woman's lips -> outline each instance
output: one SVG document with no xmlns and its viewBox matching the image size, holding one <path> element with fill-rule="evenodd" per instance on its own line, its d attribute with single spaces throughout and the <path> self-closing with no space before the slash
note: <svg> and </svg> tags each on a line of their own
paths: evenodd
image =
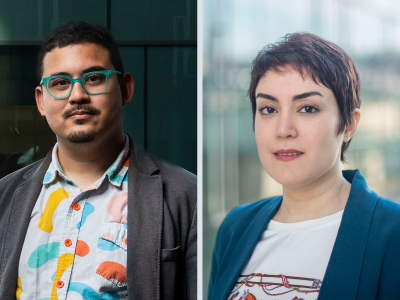
<svg viewBox="0 0 400 300">
<path fill-rule="evenodd" d="M 290 161 L 300 157 L 300 156 L 304 154 L 304 153 L 298 150 L 294 149 L 280 149 L 274 153 L 276 159 L 282 161 Z"/>
</svg>

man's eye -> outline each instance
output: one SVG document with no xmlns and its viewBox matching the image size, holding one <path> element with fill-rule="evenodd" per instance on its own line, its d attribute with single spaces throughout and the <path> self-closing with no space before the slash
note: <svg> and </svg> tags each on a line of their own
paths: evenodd
<svg viewBox="0 0 400 300">
<path fill-rule="evenodd" d="M 104 74 L 100 73 L 92 73 L 94 74 L 90 74 L 85 77 L 84 78 L 83 80 L 85 84 L 94 85 L 102 84 L 106 82 L 106 77 Z"/>
<path fill-rule="evenodd" d="M 95 74 L 93 75 L 91 75 L 86 78 L 86 81 L 89 82 L 94 82 L 100 80 L 99 76 Z"/>
<path fill-rule="evenodd" d="M 65 86 L 69 84 L 69 80 L 68 80 L 64 78 L 60 78 L 58 79 L 54 79 L 56 80 L 52 81 L 52 86 L 58 86 L 60 87 Z"/>
<path fill-rule="evenodd" d="M 264 115 L 274 114 L 273 113 L 277 111 L 274 108 L 270 107 L 264 107 L 260 109 L 260 113 Z"/>
</svg>

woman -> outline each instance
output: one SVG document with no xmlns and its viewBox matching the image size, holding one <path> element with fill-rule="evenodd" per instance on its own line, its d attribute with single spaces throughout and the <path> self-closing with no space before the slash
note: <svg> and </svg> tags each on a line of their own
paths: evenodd
<svg viewBox="0 0 400 300">
<path fill-rule="evenodd" d="M 253 113 L 255 134 L 260 160 L 267 173 L 283 186 L 283 195 L 240 206 L 231 211 L 220 227 L 215 246 L 209 292 L 209 299 L 396 299 L 400 299 L 400 205 L 379 196 L 369 189 L 359 171 L 341 171 L 341 161 L 355 131 L 360 117 L 360 87 L 358 74 L 351 58 L 339 47 L 312 34 L 297 33 L 286 36 L 281 42 L 267 46 L 257 56 L 253 62 L 249 92 Z"/>
</svg>

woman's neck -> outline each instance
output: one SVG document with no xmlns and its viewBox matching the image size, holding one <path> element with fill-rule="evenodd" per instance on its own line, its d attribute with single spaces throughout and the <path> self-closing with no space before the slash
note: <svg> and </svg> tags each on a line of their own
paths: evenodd
<svg viewBox="0 0 400 300">
<path fill-rule="evenodd" d="M 283 200 L 281 205 L 273 220 L 284 223 L 294 223 L 324 217 L 340 211 L 344 209 L 350 193 L 351 185 L 343 176 L 340 169 L 332 172 L 328 172 L 307 185 L 299 187 L 283 187 Z"/>
</svg>

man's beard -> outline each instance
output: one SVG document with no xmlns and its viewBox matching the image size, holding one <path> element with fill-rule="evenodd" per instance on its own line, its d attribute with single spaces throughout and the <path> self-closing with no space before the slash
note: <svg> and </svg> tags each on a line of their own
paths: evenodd
<svg viewBox="0 0 400 300">
<path fill-rule="evenodd" d="M 73 143 L 87 143 L 92 142 L 95 138 L 95 133 L 91 131 L 77 131 L 70 133 L 67 137 L 68 141 L 72 142 Z"/>
</svg>

